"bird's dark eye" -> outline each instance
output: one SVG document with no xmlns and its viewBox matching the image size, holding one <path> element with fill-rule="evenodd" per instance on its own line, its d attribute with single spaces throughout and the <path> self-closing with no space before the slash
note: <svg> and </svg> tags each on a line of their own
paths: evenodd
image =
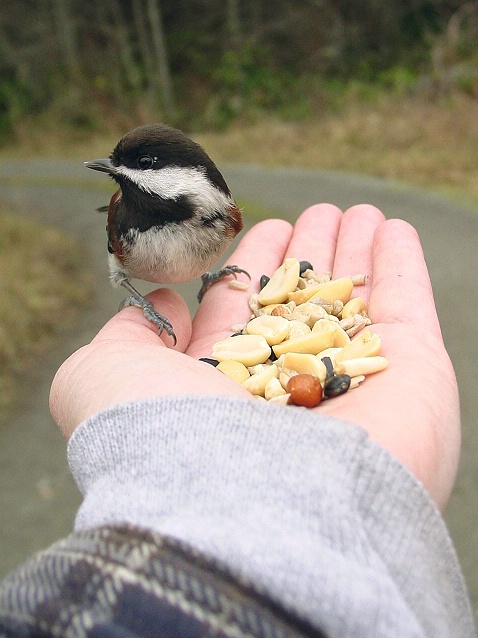
<svg viewBox="0 0 478 638">
<path fill-rule="evenodd" d="M 146 156 L 142 156 L 137 160 L 137 164 L 140 169 L 145 170 L 143 169 L 148 169 L 152 167 L 154 163 L 154 161 L 152 157 L 148 155 L 144 155 Z"/>
</svg>

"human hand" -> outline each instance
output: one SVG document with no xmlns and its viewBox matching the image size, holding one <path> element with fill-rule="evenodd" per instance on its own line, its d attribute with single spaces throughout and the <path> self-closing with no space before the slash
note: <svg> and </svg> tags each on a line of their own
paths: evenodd
<svg viewBox="0 0 478 638">
<path fill-rule="evenodd" d="M 439 506 L 443 509 L 449 497 L 457 468 L 460 439 L 458 397 L 454 373 L 443 344 L 429 280 L 418 237 L 413 228 L 399 220 L 385 221 L 381 212 L 370 206 L 356 206 L 344 213 L 329 205 L 317 205 L 304 212 L 294 227 L 281 220 L 268 220 L 257 225 L 245 236 L 229 261 L 239 265 L 250 273 L 254 283 L 264 274 L 270 274 L 288 257 L 309 260 L 317 271 L 332 271 L 334 278 L 361 273 L 371 275 L 358 293 L 367 300 L 374 331 L 383 339 L 382 353 L 389 361 L 388 369 L 370 377 L 358 389 L 321 404 L 315 411 L 355 423 L 366 429 L 371 438 L 387 449 L 406 465 L 423 483 Z M 67 438 L 82 420 L 114 404 L 167 395 L 193 394 L 235 396 L 253 400 L 247 391 L 198 358 L 210 355 L 212 343 L 230 335 L 232 325 L 246 321 L 250 315 L 247 300 L 249 294 L 231 290 L 223 280 L 208 291 L 192 323 L 184 300 L 171 290 L 158 290 L 148 296 L 158 309 L 172 321 L 178 340 L 174 350 L 169 336 L 159 340 L 154 328 L 136 308 L 126 308 L 110 320 L 89 345 L 79 350 L 62 365 L 53 382 L 51 394 L 51 413 Z"/>
</svg>

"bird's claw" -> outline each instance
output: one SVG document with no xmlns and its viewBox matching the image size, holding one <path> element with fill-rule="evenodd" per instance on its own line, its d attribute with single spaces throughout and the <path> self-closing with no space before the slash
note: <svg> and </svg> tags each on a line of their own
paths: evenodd
<svg viewBox="0 0 478 638">
<path fill-rule="evenodd" d="M 226 276 L 233 275 L 237 280 L 237 274 L 245 274 L 250 280 L 251 278 L 248 272 L 238 266 L 232 265 L 226 265 L 220 270 L 214 273 L 208 272 L 205 273 L 201 276 L 202 284 L 197 296 L 198 301 L 201 302 L 204 295 L 211 286 Z"/>
<path fill-rule="evenodd" d="M 150 301 L 143 297 L 138 298 L 132 295 L 125 298 L 120 305 L 120 310 L 125 307 L 130 306 L 138 307 L 142 309 L 145 317 L 158 328 L 160 337 L 164 330 L 168 335 L 172 337 L 174 341 L 174 346 L 178 342 L 171 323 L 166 317 L 159 314 L 155 309 L 153 305 Z"/>
</svg>

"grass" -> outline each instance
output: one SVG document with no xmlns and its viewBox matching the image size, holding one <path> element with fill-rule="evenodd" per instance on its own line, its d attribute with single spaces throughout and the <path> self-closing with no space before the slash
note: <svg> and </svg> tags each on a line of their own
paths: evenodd
<svg viewBox="0 0 478 638">
<path fill-rule="evenodd" d="M 218 162 L 251 162 L 268 165 L 287 165 L 352 172 L 397 180 L 416 186 L 434 190 L 462 199 L 478 202 L 478 101 L 463 96 L 434 103 L 410 99 L 396 100 L 385 97 L 373 103 L 352 105 L 340 113 L 327 115 L 310 122 L 292 123 L 264 120 L 252 126 L 238 126 L 223 134 L 210 133 L 197 136 L 198 140 Z"/>
<path fill-rule="evenodd" d="M 86 303 L 88 276 L 81 267 L 80 257 L 71 238 L 54 229 L 43 227 L 23 217 L 19 224 L 18 216 L 3 210 L 0 214 L 0 324 L 0 416 L 5 416 L 15 397 L 16 379 L 48 346 L 51 342 L 72 320 L 80 306 Z"/>
</svg>

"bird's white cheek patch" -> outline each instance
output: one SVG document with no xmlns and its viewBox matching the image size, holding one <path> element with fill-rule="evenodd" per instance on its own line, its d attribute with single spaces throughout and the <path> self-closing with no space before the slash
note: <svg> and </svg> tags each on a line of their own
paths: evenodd
<svg viewBox="0 0 478 638">
<path fill-rule="evenodd" d="M 182 196 L 187 196 L 200 208 L 202 214 L 213 215 L 216 210 L 223 210 L 233 204 L 233 200 L 211 183 L 202 168 L 169 166 L 161 169 L 153 169 L 141 170 L 120 166 L 117 170 L 118 174 L 133 182 L 137 187 L 147 193 L 158 196 L 164 199 L 177 199 Z"/>
<path fill-rule="evenodd" d="M 121 166 L 117 169 L 119 174 L 125 177 L 134 183 L 137 187 L 146 192 L 158 195 L 164 198 L 175 199 L 182 195 L 188 194 L 192 191 L 206 189 L 210 187 L 210 183 L 202 170 L 190 167 L 178 167 L 172 166 L 159 169 L 154 169 L 140 170 Z"/>
</svg>

